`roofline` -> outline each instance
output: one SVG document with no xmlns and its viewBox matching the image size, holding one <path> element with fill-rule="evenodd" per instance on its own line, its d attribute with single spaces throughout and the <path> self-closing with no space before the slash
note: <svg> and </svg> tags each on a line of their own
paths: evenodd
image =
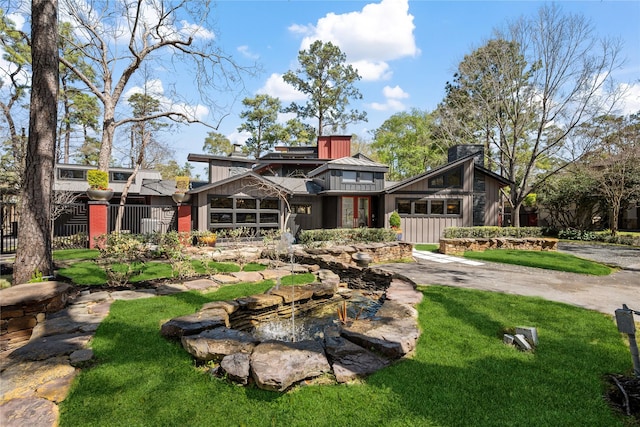
<svg viewBox="0 0 640 427">
<path fill-rule="evenodd" d="M 197 194 L 226 184 L 234 181 L 242 179 L 251 177 L 275 187 L 279 188 L 290 194 L 294 194 L 291 190 L 276 183 L 272 182 L 265 177 L 256 173 L 252 171 L 247 171 L 247 172 L 229 177 L 212 183 L 195 188 L 187 192 L 187 194 Z"/>
<path fill-rule="evenodd" d="M 201 162 L 210 162 L 210 160 L 217 160 L 233 162 L 239 162 L 255 164 L 258 161 L 255 159 L 251 159 L 243 157 L 227 156 L 215 155 L 203 154 L 189 153 L 187 159 L 188 161 Z"/>
</svg>

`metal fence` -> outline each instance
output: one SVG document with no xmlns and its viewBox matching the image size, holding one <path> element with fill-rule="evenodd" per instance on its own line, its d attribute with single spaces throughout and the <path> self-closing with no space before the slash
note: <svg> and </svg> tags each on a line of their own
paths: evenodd
<svg viewBox="0 0 640 427">
<path fill-rule="evenodd" d="M 125 205 L 120 229 L 123 232 L 134 234 L 164 233 L 177 230 L 177 206 L 163 205 Z M 109 221 L 108 232 L 115 231 L 119 205 L 109 205 Z"/>
<path fill-rule="evenodd" d="M 88 216 L 87 205 L 84 203 L 74 203 L 72 204 L 57 205 L 53 208 L 56 212 L 56 217 L 53 224 L 53 249 L 67 249 L 84 248 L 88 247 Z"/>
<path fill-rule="evenodd" d="M 0 254 L 12 253 L 16 251 L 17 241 L 18 224 L 17 205 L 14 203 L 0 203 Z"/>
</svg>

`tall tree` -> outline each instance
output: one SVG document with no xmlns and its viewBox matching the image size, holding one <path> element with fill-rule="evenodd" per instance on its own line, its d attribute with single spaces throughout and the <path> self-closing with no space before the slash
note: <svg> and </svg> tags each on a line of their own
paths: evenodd
<svg viewBox="0 0 640 427">
<path fill-rule="evenodd" d="M 245 98 L 242 102 L 246 109 L 240 113 L 240 118 L 246 120 L 238 128 L 239 132 L 247 131 L 252 135 L 246 140 L 245 151 L 257 159 L 266 151 L 270 150 L 279 141 L 285 137 L 284 127 L 277 122 L 278 114 L 281 108 L 280 100 L 265 94 L 260 94 L 252 98 Z"/>
<path fill-rule="evenodd" d="M 202 150 L 208 153 L 216 155 L 227 155 L 231 154 L 233 150 L 233 146 L 228 138 L 222 134 L 214 131 L 210 131 L 205 139 Z"/>
<path fill-rule="evenodd" d="M 31 49 L 28 35 L 16 28 L 16 24 L 6 16 L 4 10 L 0 9 L 0 43 L 4 51 L 3 58 L 8 67 L 0 71 L 0 89 L 7 94 L 6 98 L 0 99 L 0 108 L 2 112 L 2 119 L 6 122 L 7 140 L 3 144 L 3 153 L 0 163 L 0 177 L 8 193 L 15 193 L 21 188 L 24 169 L 26 142 L 25 132 L 19 121 L 17 109 L 21 107 L 29 89 L 29 80 L 28 76 L 31 72 Z"/>
<path fill-rule="evenodd" d="M 18 230 L 18 244 L 14 266 L 13 279 L 14 284 L 26 283 L 37 270 L 46 275 L 53 275 L 51 228 L 51 216 L 52 188 L 54 172 L 57 119 L 58 81 L 57 16 L 57 0 L 32 0 L 31 47 L 31 56 L 33 67 L 30 107 L 29 133 L 26 153 L 24 183 L 20 207 L 20 226 Z"/>
<path fill-rule="evenodd" d="M 91 78 L 65 56 L 59 60 L 73 72 L 102 103 L 102 133 L 98 167 L 107 171 L 110 162 L 115 132 L 119 126 L 141 120 L 133 117 L 116 118 L 116 110 L 127 85 L 143 64 L 160 60 L 162 53 L 172 58 L 162 62 L 163 68 L 179 67 L 181 78 L 186 78 L 185 73 L 192 73 L 197 89 L 189 92 L 200 95 L 200 101 L 209 107 L 211 114 L 220 113 L 225 107 L 212 98 L 214 92 L 235 90 L 242 82 L 242 75 L 250 69 L 242 67 L 218 48 L 210 30 L 211 18 L 209 1 L 195 2 L 184 0 L 169 2 L 157 0 L 116 0 L 109 2 L 86 2 L 82 0 L 63 0 L 66 12 L 83 42 L 74 44 L 74 40 L 65 40 L 84 55 L 89 65 L 96 70 L 98 83 L 94 83 Z M 194 112 L 184 108 L 185 104 L 194 104 L 188 100 L 176 103 L 181 96 L 175 92 L 169 95 L 174 102 L 171 106 L 164 103 L 162 111 L 154 113 L 144 119 L 153 119 L 163 117 L 182 122 L 201 122 Z"/>
<path fill-rule="evenodd" d="M 505 31 L 495 31 L 495 39 L 466 57 L 459 67 L 455 93 L 472 108 L 465 115 L 471 119 L 459 122 L 465 128 L 462 133 L 468 135 L 483 135 L 497 152 L 497 169 L 514 182 L 509 191 L 510 202 L 513 207 L 514 225 L 519 226 L 519 210 L 526 196 L 571 162 L 584 156 L 591 148 L 573 137 L 578 127 L 604 113 L 615 104 L 615 92 L 608 92 L 612 71 L 622 64 L 619 57 L 620 45 L 615 41 L 600 39 L 594 35 L 592 25 L 581 15 L 564 14 L 557 5 L 545 5 L 540 8 L 537 15 L 512 22 Z"/>
<path fill-rule="evenodd" d="M 410 112 L 403 112 L 395 114 L 385 121 L 374 133 L 374 140 L 371 146 L 380 161 L 389 166 L 389 180 L 399 180 L 425 172 L 428 168 L 440 165 L 446 160 L 447 147 L 439 143 L 432 135 L 434 124 L 432 114 L 415 109 Z"/>
<path fill-rule="evenodd" d="M 324 43 L 318 39 L 306 50 L 299 51 L 298 60 L 300 67 L 293 71 L 289 71 L 283 75 L 283 80 L 309 97 L 305 104 L 293 103 L 285 110 L 296 114 L 299 119 L 310 118 L 317 119 L 317 135 L 322 136 L 325 129 L 329 129 L 334 132 L 345 128 L 347 124 L 366 121 L 366 113 L 355 110 L 347 110 L 350 100 L 359 100 L 363 97 L 354 84 L 361 78 L 355 69 L 350 65 L 346 65 L 346 56 L 338 47 L 330 42 Z"/>
</svg>

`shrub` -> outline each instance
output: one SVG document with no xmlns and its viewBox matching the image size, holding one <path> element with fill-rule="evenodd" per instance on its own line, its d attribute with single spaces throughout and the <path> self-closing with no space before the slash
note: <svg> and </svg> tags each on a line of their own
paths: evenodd
<svg viewBox="0 0 640 427">
<path fill-rule="evenodd" d="M 537 237 L 543 237 L 543 231 L 541 227 L 508 227 L 486 226 L 482 226 L 480 227 L 449 227 L 444 230 L 444 238 L 489 238 L 510 237 L 514 238 Z"/>
<path fill-rule="evenodd" d="M 108 174 L 106 171 L 98 170 L 92 170 L 87 170 L 87 181 L 91 189 L 95 189 L 104 190 L 108 189 Z"/>
<path fill-rule="evenodd" d="M 397 211 L 393 211 L 389 219 L 389 223 L 392 228 L 399 228 L 401 224 L 401 220 L 400 216 Z"/>
<path fill-rule="evenodd" d="M 307 246 L 327 243 L 340 244 L 346 244 L 360 242 L 388 242 L 397 240 L 397 235 L 395 230 L 374 228 L 359 228 L 355 229 L 327 229 L 305 230 L 300 233 L 299 239 L 299 243 Z"/>
</svg>

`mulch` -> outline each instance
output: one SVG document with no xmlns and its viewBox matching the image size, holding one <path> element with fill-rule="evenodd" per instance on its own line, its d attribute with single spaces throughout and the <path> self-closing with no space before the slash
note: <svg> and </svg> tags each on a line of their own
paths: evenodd
<svg viewBox="0 0 640 427">
<path fill-rule="evenodd" d="M 608 379 L 610 386 L 607 395 L 608 400 L 611 406 L 626 416 L 634 417 L 640 426 L 640 378 L 636 377 L 626 377 L 622 375 L 610 375 Z"/>
</svg>

